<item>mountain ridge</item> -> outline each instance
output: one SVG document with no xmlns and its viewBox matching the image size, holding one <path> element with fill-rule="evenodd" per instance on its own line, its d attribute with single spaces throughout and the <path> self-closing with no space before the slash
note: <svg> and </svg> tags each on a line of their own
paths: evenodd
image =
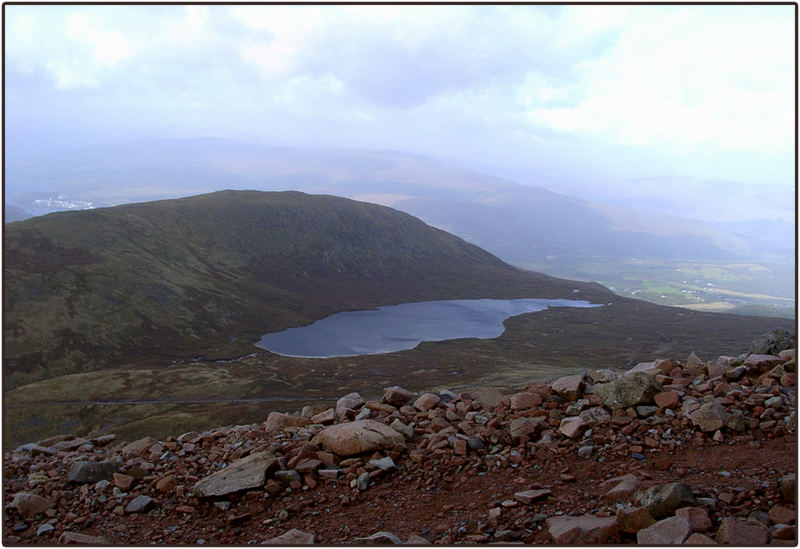
<svg viewBox="0 0 800 549">
<path fill-rule="evenodd" d="M 230 347 L 230 336 L 237 338 L 236 348 L 262 334 L 308 323 L 338 311 L 433 299 L 541 297 L 569 297 L 573 289 L 581 289 L 583 297 L 606 298 L 614 294 L 599 285 L 562 280 L 510 266 L 482 249 L 391 208 L 335 197 L 294 192 L 224 191 L 187 198 L 51 214 L 7 226 L 5 254 L 6 288 L 4 333 L 6 340 L 6 373 L 30 379 L 30 368 L 39 366 L 39 377 L 90 369 L 104 362 L 124 360 L 127 355 L 158 355 L 203 348 Z"/>
</svg>

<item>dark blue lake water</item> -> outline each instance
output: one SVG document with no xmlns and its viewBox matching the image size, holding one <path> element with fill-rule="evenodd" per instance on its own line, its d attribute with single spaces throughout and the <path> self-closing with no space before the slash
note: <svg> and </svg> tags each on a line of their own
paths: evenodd
<svg viewBox="0 0 800 549">
<path fill-rule="evenodd" d="M 549 307 L 598 307 L 586 301 L 561 299 L 514 299 L 510 300 L 476 299 L 420 302 L 381 307 L 371 310 L 337 313 L 306 326 L 264 335 L 256 345 L 276 354 L 295 357 L 320 358 L 386 353 L 413 348 L 422 341 L 437 341 L 461 338 L 475 338 L 488 339 L 497 337 L 504 332 L 503 320 L 524 313 L 543 311 Z"/>
</svg>

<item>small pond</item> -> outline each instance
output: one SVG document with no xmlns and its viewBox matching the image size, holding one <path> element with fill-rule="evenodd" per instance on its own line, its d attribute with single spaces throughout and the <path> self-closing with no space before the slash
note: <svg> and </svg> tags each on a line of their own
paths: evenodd
<svg viewBox="0 0 800 549">
<path fill-rule="evenodd" d="M 488 339 L 497 337 L 504 332 L 503 320 L 513 316 L 545 310 L 550 307 L 595 307 L 602 306 L 579 300 L 530 298 L 505 300 L 485 299 L 430 301 L 378 307 L 378 309 L 337 313 L 306 326 L 294 328 L 264 335 L 256 345 L 273 353 L 285 356 L 313 358 L 324 358 L 385 353 L 411 349 L 423 341 L 438 341 L 462 338 L 475 338 Z"/>
</svg>

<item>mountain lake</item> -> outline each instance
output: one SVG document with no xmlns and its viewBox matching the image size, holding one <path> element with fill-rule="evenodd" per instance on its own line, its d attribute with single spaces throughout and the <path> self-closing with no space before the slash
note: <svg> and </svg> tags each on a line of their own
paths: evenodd
<svg viewBox="0 0 800 549">
<path fill-rule="evenodd" d="M 264 335 L 256 345 L 278 355 L 308 358 L 324 358 L 387 353 L 411 349 L 423 341 L 438 341 L 462 338 L 490 339 L 500 336 L 504 330 L 503 321 L 512 316 L 545 310 L 550 307 L 602 307 L 582 300 L 525 298 L 508 300 L 492 299 L 448 300 L 418 302 L 380 307 L 376 309 L 336 313 L 306 326 L 288 329 Z"/>
</svg>

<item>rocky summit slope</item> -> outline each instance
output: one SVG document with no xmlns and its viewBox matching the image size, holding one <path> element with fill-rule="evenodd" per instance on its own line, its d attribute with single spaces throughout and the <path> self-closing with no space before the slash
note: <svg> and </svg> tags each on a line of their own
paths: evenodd
<svg viewBox="0 0 800 549">
<path fill-rule="evenodd" d="M 450 392 L 414 394 L 400 387 L 386 387 L 382 401 L 365 401 L 356 393 L 345 395 L 329 410 L 304 409 L 299 415 L 271 412 L 262 424 L 226 427 L 203 433 L 190 432 L 161 441 L 148 438 L 127 442 L 108 435 L 88 440 L 66 435 L 27 444 L 4 454 L 4 542 L 8 544 L 99 543 L 124 544 L 240 544 L 523 543 L 764 544 L 796 544 L 796 360 L 794 348 L 775 355 L 751 354 L 702 362 L 692 355 L 682 363 L 672 359 L 639 364 L 620 376 L 609 370 L 594 370 L 545 382 L 532 382 L 516 396 L 504 397 L 492 389 L 478 389 L 456 395 Z"/>
</svg>

